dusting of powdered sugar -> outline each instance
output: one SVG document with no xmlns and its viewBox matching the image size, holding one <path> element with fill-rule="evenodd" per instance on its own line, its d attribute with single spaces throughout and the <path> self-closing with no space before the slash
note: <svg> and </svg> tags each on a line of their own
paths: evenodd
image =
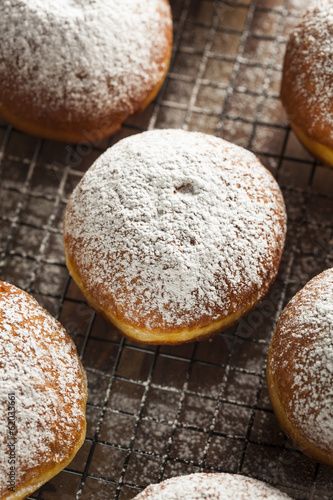
<svg viewBox="0 0 333 500">
<path fill-rule="evenodd" d="M 245 476 L 223 473 L 198 473 L 185 476 L 181 476 L 168 479 L 159 484 L 150 485 L 142 492 L 136 496 L 133 500 L 181 500 L 185 499 L 198 500 L 261 500 L 268 499 L 275 500 L 290 499 L 290 497 L 271 486 L 260 481 Z"/>
<path fill-rule="evenodd" d="M 137 95 L 142 96 L 142 90 L 148 88 L 150 93 L 160 81 L 165 71 L 168 38 L 172 22 L 168 3 L 163 0 L 71 0 L 2 0 L 0 7 L 0 73 L 3 87 L 9 94 L 13 88 L 23 101 L 28 99 L 43 113 L 67 110 L 69 122 L 72 114 L 86 116 L 90 113 L 94 117 L 102 117 L 105 110 L 117 113 L 126 111 L 133 112 L 132 105 Z"/>
<path fill-rule="evenodd" d="M 158 328 L 175 329 L 203 321 L 209 322 L 233 312 L 255 296 L 260 298 L 275 275 L 284 244 L 286 219 L 282 195 L 275 180 L 253 154 L 218 138 L 199 133 L 176 130 L 155 130 L 124 139 L 105 152 L 88 171 L 74 191 L 68 204 L 64 220 L 64 233 L 68 254 L 90 295 L 98 286 L 100 302 L 126 321 L 150 329 Z"/>
<path fill-rule="evenodd" d="M 45 472 L 44 467 L 57 464 L 69 458 L 77 444 L 78 436 L 84 427 L 85 416 L 86 382 L 84 374 L 77 356 L 75 346 L 59 323 L 40 307 L 32 297 L 12 285 L 0 281 L 0 462 L 0 498 L 7 492 L 7 482 L 9 478 L 9 444 L 13 445 L 10 433 L 8 413 L 9 403 L 9 395 L 14 395 L 15 399 L 15 488 L 22 487 L 27 477 L 31 480 L 36 478 L 41 472 Z"/>
<path fill-rule="evenodd" d="M 287 48 L 288 68 L 284 68 L 288 77 L 288 83 L 285 91 L 290 97 L 290 104 L 285 101 L 290 118 L 299 126 L 304 127 L 304 116 L 306 116 L 306 122 L 307 132 L 311 137 L 317 129 L 325 130 L 326 134 L 330 134 L 330 140 L 333 140 L 333 46 L 332 42 L 333 32 L 333 0 L 323 0 L 316 3 L 310 7 L 292 33 Z M 293 116 L 293 107 L 297 110 L 298 116 Z"/>
<path fill-rule="evenodd" d="M 287 386 L 279 389 L 284 393 L 288 394 L 285 410 L 289 419 L 306 439 L 322 449 L 332 453 L 333 447 L 333 269 L 329 269 L 311 280 L 289 303 L 282 315 L 273 339 L 273 347 L 270 367 L 273 377 L 278 373 L 288 373 Z"/>
</svg>

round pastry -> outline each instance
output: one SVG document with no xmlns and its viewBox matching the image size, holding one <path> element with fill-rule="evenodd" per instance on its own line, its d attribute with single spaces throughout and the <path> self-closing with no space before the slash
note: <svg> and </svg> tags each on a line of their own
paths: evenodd
<svg viewBox="0 0 333 500">
<path fill-rule="evenodd" d="M 249 311 L 263 296 L 276 276 L 285 240 L 286 217 L 283 199 L 276 181 L 252 153 L 218 138 L 204 134 L 179 130 L 154 130 L 124 139 L 105 152 L 85 174 L 69 200 L 64 217 L 64 241 L 69 271 L 90 304 L 112 322 L 127 336 L 138 341 L 155 344 L 174 344 L 203 338 L 234 323 L 239 317 Z"/>
<path fill-rule="evenodd" d="M 0 471 L 0 500 L 19 500 L 27 497 L 69 464 L 84 441 L 86 428 L 85 413 L 87 394 L 86 376 L 77 354 L 74 344 L 61 325 L 42 308 L 31 296 L 10 284 L 0 281 Z"/>
<path fill-rule="evenodd" d="M 169 0 L 59 0 L 2 0 L 0 7 L 0 116 L 23 131 L 40 137 L 69 142 L 97 141 L 115 132 L 129 116 L 145 107 L 156 95 L 163 81 L 169 65 L 172 42 L 172 21 Z"/>
<path fill-rule="evenodd" d="M 284 499 L 290 499 L 290 497 L 271 486 L 261 481 L 240 475 L 224 473 L 196 473 L 186 476 L 181 476 L 168 479 L 158 484 L 154 484 L 149 486 L 135 497 L 133 500 L 182 500 L 186 498 L 193 500 L 247 500 L 252 499 L 260 500 L 269 499 L 273 500 Z"/>
<path fill-rule="evenodd" d="M 287 45 L 284 62 L 281 89 L 281 99 L 287 113 L 288 118 L 295 133 L 308 151 L 328 165 L 333 166 L 333 46 L 331 42 L 333 34 L 333 4 L 332 0 L 327 0 L 308 9 L 291 34 Z"/>
<path fill-rule="evenodd" d="M 319 461 L 333 466 L 333 298 L 333 269 L 329 269 L 312 279 L 289 303 L 284 310 L 279 321 L 270 346 L 267 368 L 268 389 L 273 408 L 282 427 L 286 433 L 304 453 Z"/>
</svg>

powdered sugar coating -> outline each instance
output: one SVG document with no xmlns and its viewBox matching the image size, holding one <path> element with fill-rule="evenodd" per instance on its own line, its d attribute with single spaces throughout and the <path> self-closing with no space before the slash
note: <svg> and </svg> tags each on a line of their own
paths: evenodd
<svg viewBox="0 0 333 500">
<path fill-rule="evenodd" d="M 9 99 L 13 90 L 18 98 L 34 106 L 35 112 L 47 117 L 66 110 L 67 121 L 80 117 L 87 120 L 89 115 L 104 121 L 106 112 L 132 114 L 137 99 L 145 99 L 165 73 L 167 61 L 163 61 L 168 43 L 165 26 L 171 27 L 170 7 L 165 0 L 64 0 L 54 2 L 50 0 L 2 0 L 0 7 L 0 75 L 5 89 L 3 99 Z"/>
<path fill-rule="evenodd" d="M 301 435 L 306 438 L 309 442 L 333 456 L 333 303 L 333 269 L 329 269 L 311 280 L 289 303 L 282 314 L 272 341 L 270 367 L 273 378 L 278 387 L 279 394 L 288 419 Z"/>
<path fill-rule="evenodd" d="M 151 485 L 142 492 L 136 496 L 133 500 L 182 500 L 186 498 L 193 500 L 261 500 L 269 498 L 270 500 L 287 499 L 290 497 L 271 486 L 260 481 L 250 478 L 244 476 L 224 473 L 197 473 L 186 476 L 182 476 L 169 479 L 159 484 Z"/>
<path fill-rule="evenodd" d="M 203 134 L 178 130 L 155 130 L 122 140 L 102 155 L 88 171 L 74 191 L 68 204 L 64 220 L 64 235 L 68 254 L 85 286 L 93 296 L 97 294 L 101 303 L 127 322 L 152 330 L 162 327 L 165 331 L 209 323 L 233 312 L 255 297 L 260 298 L 276 274 L 284 243 L 286 218 L 282 196 L 275 180 L 251 153 L 218 138 Z"/>
<path fill-rule="evenodd" d="M 71 456 L 85 427 L 86 380 L 73 343 L 59 323 L 40 307 L 34 299 L 24 292 L 9 284 L 0 282 L 0 459 L 0 497 L 6 492 L 9 469 L 8 458 L 9 451 L 8 444 L 12 444 L 8 424 L 8 403 L 10 393 L 15 395 L 15 481 L 17 490 L 29 480 L 36 478 L 47 469 L 59 464 Z"/>
<path fill-rule="evenodd" d="M 295 124 L 304 129 L 309 137 L 324 143 L 331 148 L 333 144 L 333 46 L 331 42 L 333 35 L 333 0 L 323 0 L 316 2 L 310 7 L 292 32 L 287 46 L 281 96 L 289 117 Z"/>
</svg>

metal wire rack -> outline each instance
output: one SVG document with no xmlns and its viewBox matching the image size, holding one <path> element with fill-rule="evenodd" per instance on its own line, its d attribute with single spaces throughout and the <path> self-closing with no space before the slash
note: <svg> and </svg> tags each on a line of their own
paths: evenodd
<svg viewBox="0 0 333 500">
<path fill-rule="evenodd" d="M 265 383 L 265 362 L 270 339 L 280 313 L 287 302 L 310 278 L 333 264 L 333 170 L 316 163 L 298 143 L 288 125 L 279 100 L 279 83 L 286 40 L 291 28 L 307 4 L 307 0 L 242 0 L 238 1 L 173 0 L 174 50 L 170 70 L 159 96 L 146 110 L 128 120 L 116 135 L 98 145 L 70 145 L 38 140 L 0 123 L 0 277 L 26 290 L 59 319 L 74 339 L 88 375 L 89 395 L 87 410 L 88 431 L 86 441 L 74 460 L 67 468 L 29 498 L 43 500 L 82 500 L 131 499 L 145 486 L 171 476 L 200 471 L 224 471 L 244 474 L 269 482 L 296 499 L 333 499 L 333 468 L 314 463 L 298 451 L 282 432 L 270 406 Z M 147 129 L 168 127 L 197 130 L 217 135 L 254 151 L 275 176 L 282 187 L 288 212 L 288 238 L 278 277 L 262 304 L 234 327 L 208 341 L 173 347 L 148 347 L 127 340 L 89 308 L 66 270 L 62 241 L 62 218 L 67 199 L 82 175 L 104 149 L 124 137 Z"/>
</svg>

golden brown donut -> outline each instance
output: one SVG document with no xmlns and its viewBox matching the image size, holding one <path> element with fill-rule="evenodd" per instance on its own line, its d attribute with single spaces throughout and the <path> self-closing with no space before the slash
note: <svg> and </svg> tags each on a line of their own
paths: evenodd
<svg viewBox="0 0 333 500">
<path fill-rule="evenodd" d="M 86 375 L 77 354 L 74 344 L 61 325 L 41 307 L 33 298 L 23 291 L 10 284 L 0 281 L 0 482 L 0 500 L 19 500 L 25 498 L 58 473 L 72 460 L 84 441 L 86 432 L 85 411 L 87 395 Z"/>
<path fill-rule="evenodd" d="M 294 132 L 307 150 L 316 157 L 329 166 L 333 166 L 333 46 L 331 42 L 333 35 L 333 4 L 332 0 L 327 0 L 309 8 L 292 32 L 288 41 L 285 55 L 281 87 L 281 99 Z"/>
<path fill-rule="evenodd" d="M 290 497 L 277 489 L 261 481 L 241 475 L 224 473 L 196 473 L 189 475 L 170 478 L 158 484 L 154 484 L 149 486 L 135 497 L 133 500 L 182 500 L 186 499 L 197 500 L 264 500 L 264 499 L 277 500 L 290 499 Z"/>
<path fill-rule="evenodd" d="M 285 240 L 286 216 L 282 195 L 275 180 L 252 153 L 218 138 L 204 134 L 179 130 L 154 130 L 124 139 L 105 152 L 86 173 L 69 200 L 64 217 L 64 239 L 68 269 L 90 304 L 112 322 L 127 336 L 137 341 L 154 344 L 174 344 L 203 338 L 230 325 L 254 306 L 263 296 L 276 276 Z"/>
<path fill-rule="evenodd" d="M 333 269 L 329 269 L 312 279 L 301 291 L 296 294 L 283 311 L 279 321 L 270 346 L 267 368 L 267 378 L 269 394 L 273 408 L 283 429 L 303 452 L 318 461 L 328 464 L 333 466 L 333 298 Z"/>
<path fill-rule="evenodd" d="M 66 0 L 5 0 L 0 2 L 0 116 L 21 130 L 40 137 L 69 142 L 98 141 L 116 131 L 129 116 L 145 107 L 156 95 L 164 79 L 169 65 L 172 43 L 172 19 L 168 0 Z"/>
</svg>

